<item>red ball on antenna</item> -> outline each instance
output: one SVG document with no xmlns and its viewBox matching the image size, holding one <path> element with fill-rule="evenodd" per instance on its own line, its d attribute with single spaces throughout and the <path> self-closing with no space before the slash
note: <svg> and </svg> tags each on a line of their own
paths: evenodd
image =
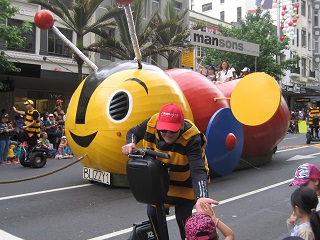
<svg viewBox="0 0 320 240">
<path fill-rule="evenodd" d="M 37 27 L 38 27 L 43 30 L 51 29 L 54 24 L 54 17 L 52 13 L 48 10 L 41 10 L 37 12 L 34 17 L 34 21 Z"/>
<path fill-rule="evenodd" d="M 127 5 L 131 4 L 134 0 L 116 0 L 116 2 L 123 5 Z"/>
<path fill-rule="evenodd" d="M 296 3 L 295 6 L 297 8 L 299 8 L 299 3 Z"/>
<path fill-rule="evenodd" d="M 280 41 L 284 41 L 285 37 L 283 36 L 281 36 L 280 39 Z"/>
</svg>

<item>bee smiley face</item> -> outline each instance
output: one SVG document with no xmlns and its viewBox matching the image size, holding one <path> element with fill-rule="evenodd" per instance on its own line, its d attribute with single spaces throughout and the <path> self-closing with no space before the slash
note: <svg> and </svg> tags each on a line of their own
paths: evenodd
<svg viewBox="0 0 320 240">
<path fill-rule="evenodd" d="M 160 69 L 152 65 L 143 65 L 143 69 L 137 69 L 136 63 L 130 62 L 124 62 L 101 69 L 96 73 L 90 76 L 78 87 L 73 96 L 69 106 L 66 121 L 66 132 L 70 145 L 77 156 L 87 154 L 87 156 L 82 162 L 85 166 L 99 169 L 110 172 L 125 174 L 125 170 L 126 156 L 121 154 L 121 146 L 126 143 L 125 136 L 128 130 L 132 127 L 138 124 L 158 111 L 165 104 L 169 102 L 174 102 L 180 105 L 184 110 L 186 116 L 192 119 L 192 114 L 189 106 L 185 98 L 178 85 L 165 73 Z"/>
</svg>

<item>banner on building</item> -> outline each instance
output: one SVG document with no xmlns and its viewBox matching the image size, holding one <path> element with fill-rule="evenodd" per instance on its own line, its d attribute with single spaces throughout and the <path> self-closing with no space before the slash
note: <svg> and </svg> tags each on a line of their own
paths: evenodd
<svg viewBox="0 0 320 240">
<path fill-rule="evenodd" d="M 242 40 L 234 39 L 229 37 L 225 37 L 220 35 L 203 32 L 197 30 L 191 29 L 190 31 L 190 35 L 191 39 L 190 43 L 194 45 L 203 47 L 212 48 L 225 51 L 232 52 L 249 55 L 252 56 L 256 56 L 258 57 L 260 55 L 259 44 L 252 43 L 243 41 Z"/>
</svg>

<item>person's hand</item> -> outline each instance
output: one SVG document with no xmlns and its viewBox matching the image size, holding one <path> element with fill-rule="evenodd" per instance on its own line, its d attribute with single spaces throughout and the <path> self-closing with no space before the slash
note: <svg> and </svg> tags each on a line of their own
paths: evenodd
<svg viewBox="0 0 320 240">
<path fill-rule="evenodd" d="M 21 128 L 26 129 L 27 127 L 27 125 L 25 125 Z"/>
<path fill-rule="evenodd" d="M 291 224 L 292 224 L 299 219 L 298 218 L 295 214 L 294 211 L 290 216 L 288 220 L 286 221 Z"/>
<path fill-rule="evenodd" d="M 196 203 L 196 211 L 200 213 L 202 212 L 201 203 L 205 203 L 211 205 L 211 204 L 218 205 L 219 203 L 218 201 L 208 198 L 199 198 Z"/>
<path fill-rule="evenodd" d="M 136 147 L 134 143 L 130 143 L 125 145 L 121 148 L 122 154 L 127 155 L 131 153 L 133 149 L 137 148 Z"/>
<path fill-rule="evenodd" d="M 16 112 L 17 111 L 16 107 L 13 106 L 13 110 Z"/>
<path fill-rule="evenodd" d="M 213 209 L 210 204 L 205 203 L 201 202 L 200 205 L 201 209 L 201 213 L 208 215 L 212 218 L 213 216 L 214 218 L 214 213 Z"/>
</svg>

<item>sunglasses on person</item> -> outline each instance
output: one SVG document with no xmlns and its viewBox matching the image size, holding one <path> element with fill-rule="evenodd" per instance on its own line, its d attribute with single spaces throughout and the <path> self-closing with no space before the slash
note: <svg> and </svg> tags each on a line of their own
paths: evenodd
<svg viewBox="0 0 320 240">
<path fill-rule="evenodd" d="M 176 131 L 164 130 L 160 130 L 160 132 L 166 134 L 164 133 L 170 132 L 171 134 L 175 134 L 179 132 L 181 130 Z"/>
</svg>

